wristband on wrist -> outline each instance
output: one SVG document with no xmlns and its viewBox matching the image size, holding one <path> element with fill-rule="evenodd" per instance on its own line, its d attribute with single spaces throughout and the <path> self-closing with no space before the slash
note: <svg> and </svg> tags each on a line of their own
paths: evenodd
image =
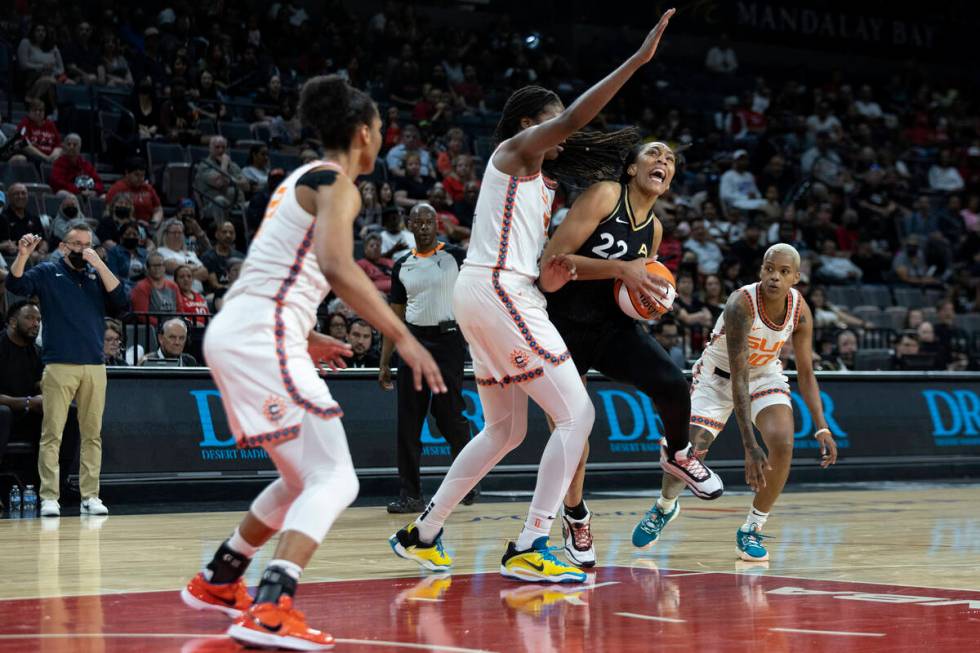
<svg viewBox="0 0 980 653">
<path fill-rule="evenodd" d="M 824 427 L 819 429 L 814 433 L 814 437 L 816 438 L 818 436 L 822 433 L 826 432 L 828 435 L 832 435 L 832 434 L 829 428 Z"/>
</svg>

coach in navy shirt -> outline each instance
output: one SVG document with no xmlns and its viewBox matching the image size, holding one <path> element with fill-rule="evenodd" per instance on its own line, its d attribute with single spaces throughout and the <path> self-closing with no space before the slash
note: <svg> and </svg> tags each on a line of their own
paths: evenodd
<svg viewBox="0 0 980 653">
<path fill-rule="evenodd" d="M 71 401 L 76 400 L 81 434 L 80 468 L 81 514 L 105 515 L 107 510 L 99 498 L 99 478 L 101 466 L 101 430 L 107 380 L 103 355 L 104 321 L 107 311 L 112 314 L 122 313 L 128 304 L 122 285 L 92 248 L 93 231 L 84 223 L 73 226 L 59 245 L 63 258 L 54 262 L 44 262 L 25 272 L 26 262 L 41 240 L 40 236 L 28 234 L 19 239 L 17 257 L 12 265 L 6 283 L 12 293 L 26 296 L 39 295 L 44 319 L 44 343 L 42 357 L 45 367 L 41 383 L 44 406 L 38 466 L 40 478 L 41 516 L 59 517 L 59 455 L 62 434 Z"/>
</svg>

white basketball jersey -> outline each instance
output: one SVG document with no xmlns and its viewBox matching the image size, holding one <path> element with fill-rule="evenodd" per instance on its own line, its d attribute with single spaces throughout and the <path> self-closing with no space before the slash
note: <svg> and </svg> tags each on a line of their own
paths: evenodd
<svg viewBox="0 0 980 653">
<path fill-rule="evenodd" d="M 782 367 L 778 357 L 782 347 L 791 336 L 798 322 L 802 304 L 800 293 L 791 287 L 788 297 L 786 315 L 782 323 L 778 325 L 771 321 L 765 313 L 764 302 L 757 282 L 743 287 L 735 292 L 745 295 L 753 309 L 753 319 L 751 329 L 748 335 L 749 354 L 748 358 L 750 378 L 755 378 L 775 372 L 781 373 Z M 718 319 L 711 335 L 711 339 L 700 360 L 725 371 L 730 371 L 729 358 L 724 323 L 724 313 Z"/>
<path fill-rule="evenodd" d="M 492 154 L 487 164 L 477 202 L 470 241 L 464 264 L 514 271 L 535 280 L 539 275 L 539 259 L 546 244 L 554 192 L 541 173 L 524 177 L 507 175 L 494 167 Z"/>
<path fill-rule="evenodd" d="M 268 298 L 287 309 L 292 319 L 285 319 L 287 328 L 297 327 L 304 338 L 315 326 L 317 309 L 329 292 L 330 287 L 319 266 L 313 246 L 315 217 L 302 208 L 296 198 L 296 181 L 313 168 L 330 167 L 344 174 L 339 165 L 331 162 L 315 161 L 298 168 L 281 183 L 270 199 L 263 222 L 252 242 L 238 279 L 226 295 L 226 301 L 244 295 Z"/>
</svg>

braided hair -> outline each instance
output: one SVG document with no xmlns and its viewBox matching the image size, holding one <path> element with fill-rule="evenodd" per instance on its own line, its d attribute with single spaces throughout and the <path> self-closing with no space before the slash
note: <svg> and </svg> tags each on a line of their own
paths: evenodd
<svg viewBox="0 0 980 653">
<path fill-rule="evenodd" d="M 602 180 L 617 179 L 621 173 L 624 157 L 640 140 L 639 130 L 635 126 L 612 132 L 605 132 L 594 130 L 584 130 L 573 133 L 564 141 L 562 153 L 555 160 L 545 160 L 541 168 L 548 176 L 574 188 L 580 188 Z M 514 92 L 506 102 L 494 136 L 498 143 L 512 137 L 521 131 L 520 121 L 526 117 L 534 118 L 550 105 L 561 103 L 560 97 L 552 91 L 539 86 L 531 85 L 520 88 Z"/>
</svg>

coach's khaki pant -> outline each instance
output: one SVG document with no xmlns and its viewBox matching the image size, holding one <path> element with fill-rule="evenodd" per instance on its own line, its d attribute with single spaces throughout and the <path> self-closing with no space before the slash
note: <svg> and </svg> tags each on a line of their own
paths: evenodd
<svg viewBox="0 0 980 653">
<path fill-rule="evenodd" d="M 58 499 L 60 494 L 59 473 L 59 454 L 63 432 L 71 402 L 76 400 L 80 433 L 80 494 L 83 499 L 98 496 L 102 453 L 101 432 L 107 381 L 105 365 L 48 364 L 44 370 L 41 383 L 43 402 L 43 414 L 38 465 L 41 482 L 40 499 Z"/>
</svg>

